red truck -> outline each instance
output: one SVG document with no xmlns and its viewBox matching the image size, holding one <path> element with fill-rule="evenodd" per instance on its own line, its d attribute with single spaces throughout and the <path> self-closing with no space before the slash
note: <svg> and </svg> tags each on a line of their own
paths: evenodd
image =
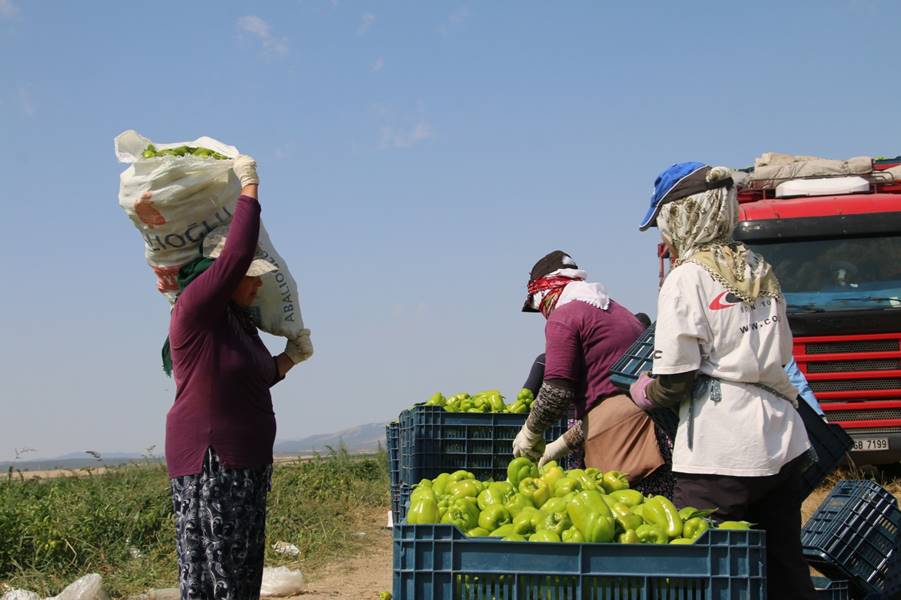
<svg viewBox="0 0 901 600">
<path fill-rule="evenodd" d="M 786 299 L 790 325 L 794 335 L 794 356 L 830 421 L 841 425 L 854 440 L 853 461 L 858 464 L 888 464 L 901 462 L 901 183 L 875 176 L 868 191 L 847 194 L 777 198 L 773 189 L 739 191 L 740 221 L 734 236 L 762 255 L 774 266 Z M 874 162 L 876 172 L 898 165 L 901 159 Z M 662 277 L 664 252 L 660 250 Z"/>
</svg>

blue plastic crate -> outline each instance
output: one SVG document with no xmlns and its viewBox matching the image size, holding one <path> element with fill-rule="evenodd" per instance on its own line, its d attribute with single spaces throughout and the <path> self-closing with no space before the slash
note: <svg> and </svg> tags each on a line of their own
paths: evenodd
<svg viewBox="0 0 901 600">
<path fill-rule="evenodd" d="M 801 538 L 804 555 L 812 566 L 832 580 L 847 579 L 855 595 L 863 596 L 886 591 L 887 566 L 897 549 L 898 532 L 901 527 L 901 515 L 895 497 L 873 481 L 843 480 L 837 484 L 803 528 Z"/>
<path fill-rule="evenodd" d="M 765 534 L 761 531 L 710 530 L 693 545 L 520 543 L 488 538 L 466 538 L 458 528 L 447 525 L 401 525 L 393 530 L 393 595 L 395 600 L 591 600 L 624 599 L 661 600 L 757 600 L 766 597 L 766 561 Z"/>
<path fill-rule="evenodd" d="M 400 426 L 400 483 L 413 485 L 425 478 L 431 479 L 444 472 L 452 472 L 460 469 L 470 471 L 480 480 L 506 480 L 506 467 L 512 458 L 512 443 L 528 416 L 524 414 L 480 413 L 454 413 L 445 411 L 442 407 L 418 405 L 402 412 L 399 418 Z M 563 418 L 545 432 L 546 442 L 553 441 L 567 430 L 567 419 Z"/>
<path fill-rule="evenodd" d="M 840 426 L 826 422 L 805 402 L 799 400 L 799 410 L 813 448 L 816 452 L 818 461 L 807 468 L 802 476 L 802 497 L 805 498 L 815 489 L 845 460 L 847 453 L 853 446 L 853 441 Z M 651 371 L 655 325 L 651 325 L 611 368 L 611 380 L 618 386 L 625 390 L 637 379 L 641 372 Z M 676 412 L 668 409 L 656 409 L 648 413 L 657 426 L 673 440 L 679 420 Z"/>
<path fill-rule="evenodd" d="M 391 485 L 391 493 L 392 515 L 393 523 L 397 524 L 402 522 L 406 516 L 407 505 L 413 487 L 406 484 Z"/>
<path fill-rule="evenodd" d="M 386 426 L 386 445 L 390 484 L 393 487 L 400 483 L 400 456 L 399 423 L 395 421 Z"/>
<path fill-rule="evenodd" d="M 813 582 L 816 592 L 816 596 L 818 600 L 850 600 L 850 592 L 848 582 L 843 580 L 839 581 L 833 581 L 824 577 L 812 577 Z"/>
</svg>

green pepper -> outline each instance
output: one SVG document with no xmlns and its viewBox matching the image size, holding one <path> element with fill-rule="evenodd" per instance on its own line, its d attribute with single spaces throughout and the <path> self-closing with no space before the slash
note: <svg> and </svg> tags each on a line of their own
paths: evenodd
<svg viewBox="0 0 901 600">
<path fill-rule="evenodd" d="M 518 487 L 520 494 L 530 499 L 537 506 L 541 506 L 547 501 L 550 496 L 550 490 L 545 482 L 539 478 L 527 477 L 521 480 Z"/>
<path fill-rule="evenodd" d="M 661 507 L 664 518 L 664 528 L 667 534 L 671 538 L 677 538 L 682 536 L 683 524 L 677 509 L 670 500 L 663 496 L 658 495 L 652 497 L 648 502 L 653 503 Z"/>
<path fill-rule="evenodd" d="M 475 478 L 474 474 L 468 471 L 462 470 L 458 470 L 450 474 L 449 478 L 449 482 L 455 482 L 463 480 L 474 480 Z"/>
<path fill-rule="evenodd" d="M 658 503 L 649 498 L 641 505 L 640 514 L 646 523 L 655 525 L 666 532 L 667 519 L 662 506 Z M 634 510 L 638 507 L 633 507 L 633 512 Z"/>
<path fill-rule="evenodd" d="M 644 496 L 638 490 L 628 489 L 624 489 L 622 490 L 617 490 L 609 493 L 609 497 L 615 501 L 631 507 L 644 503 Z"/>
<path fill-rule="evenodd" d="M 568 472 L 566 477 L 558 480 L 554 486 L 554 496 L 561 497 L 573 492 L 579 492 L 583 490 L 582 482 L 578 479 L 572 478 Z"/>
<path fill-rule="evenodd" d="M 460 401 L 456 399 L 448 399 L 443 408 L 447 412 L 460 412 Z"/>
<path fill-rule="evenodd" d="M 511 484 L 507 482 L 493 482 L 486 485 L 477 497 L 479 507 L 483 510 L 488 506 L 494 504 L 504 504 L 508 498 L 514 494 L 515 492 Z"/>
<path fill-rule="evenodd" d="M 452 476 L 448 473 L 442 473 L 432 480 L 432 488 L 437 496 L 442 496 L 446 495 L 446 489 L 447 485 L 451 482 L 450 477 Z"/>
<path fill-rule="evenodd" d="M 689 544 L 693 544 L 695 540 L 688 538 L 675 538 L 668 543 L 672 544 L 681 545 Z"/>
<path fill-rule="evenodd" d="M 645 522 L 637 515 L 631 512 L 627 514 L 614 516 L 616 521 L 622 531 L 635 530 Z"/>
<path fill-rule="evenodd" d="M 460 401 L 459 406 L 459 412 L 467 412 L 476 406 L 471 398 L 468 398 Z"/>
<path fill-rule="evenodd" d="M 523 509 L 513 517 L 512 525 L 516 533 L 521 534 L 529 534 L 535 532 L 535 526 L 532 520 L 536 513 L 540 512 L 539 510 L 533 507 L 528 507 Z"/>
<path fill-rule="evenodd" d="M 558 543 L 562 541 L 559 535 L 553 531 L 547 530 L 544 530 L 531 534 L 528 540 L 530 542 L 558 542 Z"/>
<path fill-rule="evenodd" d="M 653 524 L 646 523 L 646 524 L 639 526 L 635 531 L 641 543 L 656 544 L 667 544 L 669 541 L 669 537 L 663 528 Z"/>
<path fill-rule="evenodd" d="M 736 530 L 750 530 L 752 523 L 745 521 L 723 521 L 717 525 L 717 529 Z"/>
<path fill-rule="evenodd" d="M 418 484 L 413 490 L 410 495 L 411 503 L 423 495 L 430 496 L 437 501 L 437 498 L 435 493 L 431 486 L 423 486 L 422 484 Z"/>
<path fill-rule="evenodd" d="M 474 498 L 455 498 L 449 505 L 445 514 L 441 519 L 441 523 L 454 525 L 463 531 L 466 532 L 477 527 L 479 520 L 479 510 L 476 502 Z"/>
<path fill-rule="evenodd" d="M 603 473 L 602 484 L 605 492 L 610 493 L 621 490 L 629 489 L 629 483 L 626 475 L 614 470 Z"/>
<path fill-rule="evenodd" d="M 586 542 L 592 543 L 613 541 L 616 525 L 609 508 L 603 500 L 600 493 L 596 491 L 581 491 L 574 496 L 567 506 L 567 512 L 572 522 L 582 534 Z"/>
<path fill-rule="evenodd" d="M 644 514 L 645 504 L 643 503 L 630 507 L 630 511 L 640 517 L 643 521 L 647 521 Z"/>
<path fill-rule="evenodd" d="M 454 497 L 472 497 L 475 501 L 482 489 L 481 483 L 473 479 L 466 479 L 453 482 L 449 484 L 446 489 L 447 493 Z"/>
<path fill-rule="evenodd" d="M 425 404 L 427 406 L 437 406 L 444 407 L 447 401 L 445 397 L 439 392 L 431 397 Z"/>
<path fill-rule="evenodd" d="M 540 479 L 547 483 L 549 490 L 554 490 L 556 482 L 565 477 L 565 471 L 557 465 L 555 461 L 551 461 L 543 466 L 540 470 Z"/>
<path fill-rule="evenodd" d="M 679 509 L 679 516 L 685 521 L 695 516 L 695 512 L 699 510 L 691 506 L 687 506 Z"/>
<path fill-rule="evenodd" d="M 494 504 L 489 506 L 481 512 L 478 518 L 478 522 L 479 526 L 489 531 L 492 531 L 504 525 L 512 523 L 512 517 L 508 510 L 499 504 Z"/>
<path fill-rule="evenodd" d="M 564 543 L 582 543 L 585 541 L 583 536 L 576 527 L 571 527 L 562 532 L 561 538 Z"/>
<path fill-rule="evenodd" d="M 518 514 L 522 511 L 529 508 L 536 508 L 531 499 L 519 493 L 514 493 L 505 500 L 504 507 L 514 516 Z"/>
<path fill-rule="evenodd" d="M 526 403 L 531 403 L 534 399 L 534 394 L 530 389 L 526 388 L 522 388 L 517 395 L 517 400 L 522 401 Z"/>
<path fill-rule="evenodd" d="M 558 535 L 562 535 L 563 531 L 572 527 L 572 522 L 567 512 L 545 512 L 543 509 L 544 516 L 536 527 L 537 532 L 548 530 L 552 531 Z"/>
<path fill-rule="evenodd" d="M 431 494 L 421 493 L 415 499 L 411 497 L 410 506 L 407 512 L 406 519 L 408 524 L 434 524 L 440 522 L 438 504 L 433 493 Z"/>
<path fill-rule="evenodd" d="M 526 457 L 519 457 L 511 460 L 507 468 L 508 481 L 512 484 L 514 488 L 518 489 L 521 481 L 527 477 L 535 478 L 539 477 L 538 469 L 535 463 Z"/>
<path fill-rule="evenodd" d="M 642 543 L 635 530 L 629 529 L 617 536 L 617 542 L 623 544 L 635 544 Z"/>
<path fill-rule="evenodd" d="M 512 414 L 525 414 L 529 412 L 529 406 L 521 401 L 517 401 L 507 407 L 507 411 Z"/>
<path fill-rule="evenodd" d="M 565 512 L 570 499 L 565 497 L 552 497 L 540 506 L 540 509 L 545 512 Z"/>
<path fill-rule="evenodd" d="M 499 390 L 487 390 L 476 395 L 482 397 L 486 400 L 490 407 L 491 411 L 496 412 L 501 412 L 505 407 L 502 394 L 501 395 Z"/>
<path fill-rule="evenodd" d="M 466 532 L 466 537 L 487 537 L 491 535 L 491 532 L 490 532 L 484 528 L 480 527 L 476 527 Z"/>
<path fill-rule="evenodd" d="M 683 536 L 692 540 L 696 540 L 709 529 L 709 523 L 707 519 L 700 517 L 694 517 L 685 521 L 683 527 Z"/>
<path fill-rule="evenodd" d="M 517 533 L 512 523 L 508 523 L 499 527 L 491 532 L 490 535 L 492 537 L 504 537 L 508 535 L 515 534 Z"/>
<path fill-rule="evenodd" d="M 502 541 L 521 542 L 529 541 L 522 535 L 513 533 L 502 538 Z"/>
</svg>

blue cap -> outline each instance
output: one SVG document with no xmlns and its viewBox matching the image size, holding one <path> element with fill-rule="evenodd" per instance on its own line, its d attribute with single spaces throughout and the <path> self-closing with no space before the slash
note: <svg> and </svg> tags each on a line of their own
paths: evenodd
<svg viewBox="0 0 901 600">
<path fill-rule="evenodd" d="M 654 193 L 651 199 L 650 208 L 642 221 L 639 229 L 643 231 L 656 225 L 656 219 L 663 204 L 703 191 L 710 188 L 706 181 L 706 173 L 710 170 L 709 166 L 699 162 L 684 162 L 672 165 L 657 177 L 654 186 Z"/>
</svg>

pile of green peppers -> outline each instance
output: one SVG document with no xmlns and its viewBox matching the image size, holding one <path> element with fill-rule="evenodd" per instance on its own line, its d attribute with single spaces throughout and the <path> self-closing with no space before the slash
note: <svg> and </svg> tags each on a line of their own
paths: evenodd
<svg viewBox="0 0 901 600">
<path fill-rule="evenodd" d="M 205 158 L 211 158 L 219 160 L 225 160 L 230 158 L 208 148 L 199 147 L 181 146 L 161 150 L 157 150 L 153 144 L 149 144 L 142 154 L 142 158 L 153 158 L 165 156 L 179 156 L 183 157 L 189 155 Z"/>
<path fill-rule="evenodd" d="M 523 388 L 517 395 L 516 400 L 512 403 L 506 404 L 505 399 L 498 390 L 486 390 L 471 396 L 467 393 L 460 393 L 445 397 L 441 392 L 434 394 L 424 405 L 429 406 L 438 406 L 449 412 L 507 413 L 512 414 L 528 414 L 535 397 L 529 389 Z"/>
<path fill-rule="evenodd" d="M 529 458 L 519 457 L 509 462 L 506 481 L 479 482 L 468 470 L 444 473 L 433 479 L 424 479 L 412 490 L 406 521 L 410 524 L 447 524 L 456 526 L 470 537 L 499 537 L 506 541 L 559 542 L 568 543 L 691 544 L 715 524 L 709 518 L 715 509 L 700 510 L 693 507 L 676 508 L 670 500 L 662 496 L 644 496 L 641 492 L 629 488 L 627 475 L 616 471 L 602 472 L 593 468 L 564 470 L 553 460 L 539 469 Z M 726 521 L 718 526 L 724 529 L 750 529 L 751 523 Z"/>
</svg>

